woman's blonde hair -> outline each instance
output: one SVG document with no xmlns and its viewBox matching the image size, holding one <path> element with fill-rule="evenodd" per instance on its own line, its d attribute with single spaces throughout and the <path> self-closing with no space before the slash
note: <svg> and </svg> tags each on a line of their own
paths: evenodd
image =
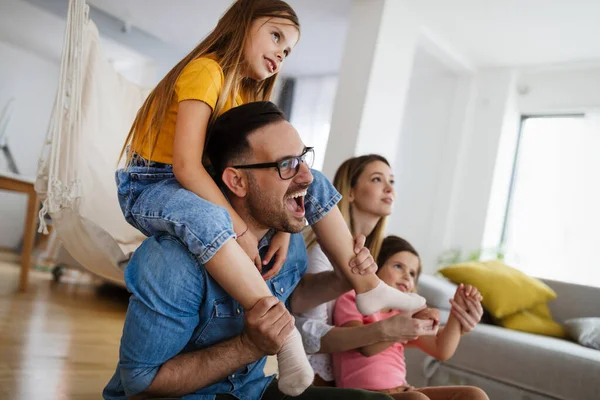
<svg viewBox="0 0 600 400">
<path fill-rule="evenodd" d="M 138 112 L 122 149 L 119 159 L 127 152 L 127 147 L 132 144 L 131 148 L 147 148 L 151 155 L 156 147 L 159 132 L 163 125 L 173 95 L 176 82 L 185 67 L 193 60 L 211 54 L 216 56 L 225 76 L 222 89 L 209 122 L 209 126 L 219 116 L 228 100 L 235 98 L 235 93 L 240 93 L 246 102 L 261 101 L 269 99 L 278 75 L 278 73 L 260 82 L 247 78 L 242 78 L 244 59 L 244 48 L 253 20 L 265 17 L 286 19 L 299 30 L 299 20 L 293 9 L 283 0 L 236 0 L 221 18 L 212 32 L 193 50 L 167 73 L 150 94 Z M 131 160 L 132 150 L 127 153 L 127 164 Z"/>
<path fill-rule="evenodd" d="M 360 176 L 367 166 L 373 162 L 380 161 L 390 166 L 389 162 L 382 156 L 374 154 L 370 154 L 351 158 L 342 163 L 336 172 L 333 182 L 334 186 L 342 196 L 342 199 L 338 202 L 338 206 L 351 232 L 354 232 L 354 223 L 352 219 L 351 204 L 349 200 L 351 189 L 354 188 Z M 374 259 L 377 259 L 384 238 L 384 234 L 387 217 L 385 216 L 380 218 L 373 231 L 367 236 L 365 245 L 369 250 Z M 308 227 L 305 233 L 305 241 L 308 249 L 318 242 L 313 230 Z"/>
</svg>

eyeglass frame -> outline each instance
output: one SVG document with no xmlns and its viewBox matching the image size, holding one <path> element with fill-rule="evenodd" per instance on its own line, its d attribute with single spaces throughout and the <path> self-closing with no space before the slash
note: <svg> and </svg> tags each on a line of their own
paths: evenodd
<svg viewBox="0 0 600 400">
<path fill-rule="evenodd" d="M 295 156 L 286 157 L 276 162 L 265 163 L 261 163 L 245 165 L 235 165 L 231 168 L 242 169 L 256 169 L 277 168 L 280 179 L 285 180 L 289 180 L 294 178 L 298 173 L 300 169 L 301 163 L 305 163 L 306 156 L 309 152 L 313 154 L 313 164 L 314 162 L 314 147 L 306 147 L 301 155 Z M 297 166 L 294 174 L 288 178 L 283 178 L 281 174 L 280 164 L 286 161 L 292 160 L 293 159 L 298 160 L 298 166 Z M 310 169 L 313 166 L 307 164 Z"/>
</svg>

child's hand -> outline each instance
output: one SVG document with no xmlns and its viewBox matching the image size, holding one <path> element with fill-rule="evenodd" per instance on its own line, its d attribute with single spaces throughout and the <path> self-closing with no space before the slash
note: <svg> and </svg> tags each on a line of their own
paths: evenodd
<svg viewBox="0 0 600 400">
<path fill-rule="evenodd" d="M 266 255 L 262 262 L 263 266 L 268 265 L 271 261 L 272 258 L 275 254 L 275 262 L 270 270 L 263 276 L 264 280 L 268 280 L 277 275 L 286 261 L 291 235 L 290 233 L 284 232 L 277 232 L 273 237 Z"/>
<path fill-rule="evenodd" d="M 355 256 L 350 260 L 349 265 L 353 273 L 363 275 L 374 273 L 377 271 L 377 266 L 368 248 L 365 246 L 366 238 L 363 234 L 356 236 L 354 247 Z"/>
<path fill-rule="evenodd" d="M 424 320 L 432 320 L 433 322 L 433 327 L 432 329 L 436 330 L 439 328 L 440 318 L 440 313 L 438 309 L 432 308 L 426 308 L 412 315 L 413 318 Z"/>
<path fill-rule="evenodd" d="M 481 303 L 483 298 L 479 291 L 474 286 L 460 284 L 455 294 L 454 299 L 449 299 L 452 306 L 451 312 L 454 317 L 460 322 L 463 334 L 470 332 L 481 319 L 483 315 L 483 309 Z"/>
<path fill-rule="evenodd" d="M 244 233 L 237 237 L 236 242 L 241 246 L 244 251 L 254 263 L 259 271 L 260 273 L 262 270 L 261 259 L 258 250 L 258 241 L 254 234 L 250 230 L 246 230 Z"/>
</svg>

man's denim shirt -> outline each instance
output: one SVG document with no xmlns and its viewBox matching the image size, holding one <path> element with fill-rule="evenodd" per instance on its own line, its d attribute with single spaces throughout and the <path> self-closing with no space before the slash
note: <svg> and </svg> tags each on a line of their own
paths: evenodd
<svg viewBox="0 0 600 400">
<path fill-rule="evenodd" d="M 208 347 L 240 334 L 243 328 L 243 308 L 215 282 L 206 270 L 179 240 L 172 236 L 164 235 L 147 238 L 135 253 L 125 271 L 125 280 L 131 295 L 121 341 L 120 358 L 116 371 L 103 393 L 105 399 L 123 399 L 142 392 L 150 386 L 161 365 L 179 354 Z M 259 399 L 274 377 L 264 377 L 265 357 L 243 368 L 226 378 L 197 392 L 183 397 L 187 400 L 213 400 L 216 393 L 229 393 L 242 400 Z M 306 248 L 301 234 L 293 234 L 291 238 L 287 259 L 280 272 L 266 283 L 273 294 L 285 303 L 307 270 Z M 261 256 L 266 254 L 272 234 L 268 234 L 258 243 Z"/>
</svg>

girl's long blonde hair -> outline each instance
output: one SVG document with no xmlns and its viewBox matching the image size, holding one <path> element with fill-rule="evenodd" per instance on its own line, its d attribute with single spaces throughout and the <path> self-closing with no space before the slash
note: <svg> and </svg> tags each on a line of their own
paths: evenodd
<svg viewBox="0 0 600 400">
<path fill-rule="evenodd" d="M 342 199 L 338 202 L 338 206 L 351 232 L 354 232 L 354 223 L 352 219 L 351 206 L 349 199 L 351 190 L 356 184 L 361 174 L 369 164 L 376 161 L 380 161 L 390 166 L 389 162 L 382 156 L 374 154 L 370 154 L 351 158 L 343 162 L 336 172 L 333 182 L 334 186 L 342 196 Z M 385 216 L 380 218 L 373 231 L 367 236 L 365 245 L 369 250 L 374 259 L 377 259 L 384 238 L 384 234 L 387 217 Z M 317 239 L 313 230 L 309 226 L 305 232 L 305 240 L 307 249 L 311 247 L 317 243 Z"/>
<path fill-rule="evenodd" d="M 265 17 L 286 19 L 299 30 L 299 20 L 293 9 L 283 0 L 236 0 L 221 18 L 213 31 L 163 78 L 149 95 L 138 112 L 120 154 L 119 160 L 127 152 L 127 165 L 131 159 L 132 151 L 126 151 L 129 144 L 133 148 L 147 148 L 151 155 L 156 147 L 159 132 L 163 125 L 173 95 L 176 82 L 185 67 L 193 60 L 211 54 L 216 56 L 224 74 L 224 84 L 209 122 L 211 125 L 220 114 L 228 100 L 235 98 L 235 93 L 240 93 L 246 102 L 269 100 L 278 74 L 259 82 L 248 78 L 242 78 L 243 65 L 245 61 L 243 51 L 250 32 L 251 24 L 256 19 Z"/>
</svg>

